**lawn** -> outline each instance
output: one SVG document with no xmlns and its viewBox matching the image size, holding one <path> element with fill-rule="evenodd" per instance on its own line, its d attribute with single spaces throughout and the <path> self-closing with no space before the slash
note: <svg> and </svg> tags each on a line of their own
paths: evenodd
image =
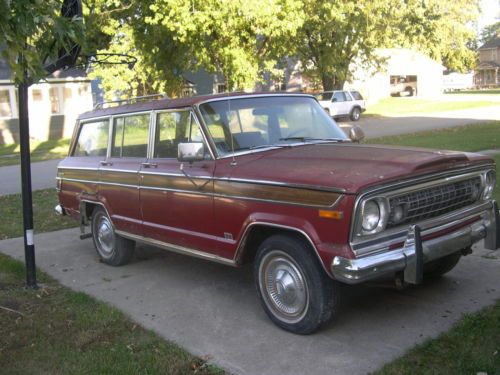
<svg viewBox="0 0 500 375">
<path fill-rule="evenodd" d="M 443 97 L 438 99 L 425 99 L 410 97 L 389 97 L 391 98 L 382 99 L 376 103 L 367 106 L 367 111 L 362 115 L 369 116 L 393 116 L 406 115 L 416 113 L 427 113 L 477 108 L 487 106 L 500 105 L 500 102 L 486 99 L 482 100 L 456 100 L 452 98 Z"/>
<path fill-rule="evenodd" d="M 33 208 L 35 233 L 47 232 L 76 226 L 77 222 L 66 217 L 56 215 L 54 209 L 58 202 L 57 197 L 56 189 L 46 189 L 33 192 Z M 0 196 L 0 204 L 2 215 L 2 220 L 0 226 L 0 240 L 10 238 L 19 237 L 23 235 L 21 194 L 13 194 L 15 195 Z"/>
<path fill-rule="evenodd" d="M 500 300 L 496 304 L 477 313 L 464 315 L 460 321 L 449 331 L 435 339 L 429 340 L 413 348 L 401 357 L 383 367 L 372 375 L 434 374 L 465 375 L 484 373 L 489 375 L 500 374 Z"/>
<path fill-rule="evenodd" d="M 369 139 L 364 143 L 377 144 L 396 145 L 418 147 L 453 150 L 472 152 L 494 149 L 500 150 L 500 121 L 496 121 L 478 125 L 472 125 L 410 134 Z M 496 163 L 497 169 L 497 176 L 500 176 L 500 154 L 492 156 Z M 500 201 L 500 183 L 497 183 L 494 193 L 495 200 Z"/>
<path fill-rule="evenodd" d="M 13 375 L 40 374 L 223 374 L 222 370 L 207 364 L 206 360 L 192 356 L 180 347 L 164 340 L 153 333 L 137 325 L 119 311 L 82 293 L 73 291 L 62 286 L 43 273 L 39 271 L 39 281 L 44 284 L 42 288 L 35 290 L 24 287 L 24 264 L 0 254 L 0 373 Z"/>
<path fill-rule="evenodd" d="M 70 141 L 69 139 L 61 139 L 59 140 L 53 140 L 42 142 L 32 140 L 30 143 L 31 159 L 32 162 L 63 158 L 67 155 Z M 20 156 L 19 158 L 20 147 L 17 143 L 12 145 L 0 145 L 0 167 L 11 165 L 15 165 L 20 163 Z"/>
</svg>

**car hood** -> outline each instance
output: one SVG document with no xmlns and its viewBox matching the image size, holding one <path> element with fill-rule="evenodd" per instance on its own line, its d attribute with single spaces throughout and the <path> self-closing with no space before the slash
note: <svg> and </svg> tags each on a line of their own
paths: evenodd
<svg viewBox="0 0 500 375">
<path fill-rule="evenodd" d="M 405 179 L 431 173 L 441 172 L 453 169 L 492 162 L 491 158 L 478 154 L 417 148 L 408 148 L 374 145 L 320 143 L 287 147 L 240 156 L 236 158 L 237 165 L 231 168 L 231 178 L 270 181 L 279 183 L 305 185 L 331 189 L 335 188 L 353 194 L 357 193 L 366 188 L 391 181 Z"/>
</svg>

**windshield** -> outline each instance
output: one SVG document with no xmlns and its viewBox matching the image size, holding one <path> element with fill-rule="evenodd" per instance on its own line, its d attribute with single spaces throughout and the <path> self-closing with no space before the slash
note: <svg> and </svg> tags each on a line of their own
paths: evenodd
<svg viewBox="0 0 500 375">
<path fill-rule="evenodd" d="M 334 92 L 322 92 L 324 93 L 320 93 L 313 95 L 318 99 L 316 100 L 323 101 L 329 101 L 332 99 L 333 93 Z"/>
<path fill-rule="evenodd" d="M 219 100 L 201 104 L 199 108 L 220 156 L 226 155 L 230 153 L 262 147 L 275 146 L 282 146 L 296 142 L 304 142 L 320 140 L 330 140 L 343 141 L 348 139 L 344 133 L 313 98 L 302 96 L 267 96 L 261 97 L 230 99 Z"/>
</svg>

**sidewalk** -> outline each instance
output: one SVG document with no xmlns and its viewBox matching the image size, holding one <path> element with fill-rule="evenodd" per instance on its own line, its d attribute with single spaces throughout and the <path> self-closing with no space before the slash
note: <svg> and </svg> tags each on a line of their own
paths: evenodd
<svg viewBox="0 0 500 375">
<path fill-rule="evenodd" d="M 61 161 L 57 159 L 55 160 L 51 160 L 40 162 L 32 163 L 31 167 L 32 173 L 32 187 L 33 191 L 54 187 L 55 189 L 56 183 L 55 179 L 57 164 Z M 5 195 L 13 194 L 21 192 L 21 178 L 20 165 L 14 165 L 12 166 L 0 167 L 0 196 Z"/>
<path fill-rule="evenodd" d="M 463 314 L 476 311 L 500 298 L 500 251 L 490 252 L 477 245 L 473 255 L 464 257 L 459 264 L 448 276 L 430 283 L 400 291 L 362 286 L 343 288 L 343 307 L 336 321 L 310 337 L 294 335 L 281 330 L 272 324 L 261 308 L 254 287 L 251 266 L 237 269 L 146 247 L 139 247 L 135 257 L 129 265 L 116 268 L 107 266 L 98 261 L 91 239 L 78 241 L 78 228 L 35 235 L 37 265 L 66 286 L 84 292 L 119 308 L 138 323 L 179 344 L 195 355 L 208 355 L 213 362 L 236 374 L 365 374 L 401 355 L 412 346 L 449 329 Z M 0 241 L 0 252 L 21 260 L 24 256 L 22 238 Z"/>
</svg>

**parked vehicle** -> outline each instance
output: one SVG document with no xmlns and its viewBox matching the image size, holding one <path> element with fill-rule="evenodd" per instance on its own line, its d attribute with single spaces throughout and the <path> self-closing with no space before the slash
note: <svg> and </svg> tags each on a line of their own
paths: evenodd
<svg viewBox="0 0 500 375">
<path fill-rule="evenodd" d="M 357 121 L 361 118 L 361 113 L 366 110 L 366 104 L 361 94 L 357 91 L 326 91 L 315 95 L 322 107 L 326 110 L 328 114 L 334 118 L 348 117 L 351 121 Z"/>
<path fill-rule="evenodd" d="M 390 76 L 390 92 L 391 96 L 412 96 L 416 95 L 417 91 L 417 76 Z"/>
<path fill-rule="evenodd" d="M 135 243 L 139 242 L 233 266 L 253 262 L 256 287 L 264 309 L 272 321 L 285 330 L 302 334 L 314 332 L 337 313 L 340 283 L 355 284 L 381 278 L 393 278 L 399 285 L 420 283 L 423 278 L 444 274 L 453 268 L 462 256 L 468 254 L 473 244 L 483 239 L 488 250 L 498 248 L 498 207 L 492 197 L 495 181 L 495 165 L 491 158 L 479 154 L 409 148 L 355 144 L 343 133 L 312 96 L 300 94 L 227 94 L 192 98 L 154 100 L 96 109 L 79 116 L 68 156 L 58 165 L 57 182 L 60 203 L 55 210 L 81 222 L 82 238 L 91 236 L 98 254 L 104 263 L 114 266 L 124 265 L 131 259 Z M 363 136 L 358 126 L 351 130 L 351 139 L 358 142 Z"/>
</svg>

